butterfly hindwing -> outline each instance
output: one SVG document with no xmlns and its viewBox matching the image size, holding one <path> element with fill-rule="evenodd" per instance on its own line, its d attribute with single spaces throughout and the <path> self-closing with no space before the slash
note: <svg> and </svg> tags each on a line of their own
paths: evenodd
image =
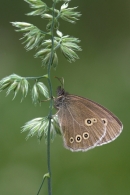
<svg viewBox="0 0 130 195">
<path fill-rule="evenodd" d="M 62 87 L 58 87 L 57 92 L 57 98 L 54 99 L 54 107 L 59 110 L 58 111 L 57 113 L 60 126 L 63 137 L 65 147 L 73 151 L 86 151 L 97 146 L 98 146 L 109 143 L 110 142 L 117 138 L 120 134 L 122 132 L 123 126 L 119 119 L 112 113 L 109 110 L 95 102 L 86 98 L 80 97 L 81 96 L 72 95 L 68 94 Z"/>
<path fill-rule="evenodd" d="M 93 111 L 88 108 L 81 102 L 73 99 L 68 95 L 65 102 L 63 106 L 61 106 L 58 112 L 58 116 L 59 122 L 63 136 L 64 142 L 65 147 L 66 147 L 73 151 L 81 151 L 79 150 L 85 151 L 94 147 L 99 143 L 104 136 L 106 132 L 106 128 L 103 123 L 99 116 L 93 112 Z"/>
<path fill-rule="evenodd" d="M 106 127 L 106 133 L 104 137 L 102 139 L 97 145 L 99 146 L 105 144 L 106 144 L 116 139 L 120 134 L 122 132 L 123 126 L 119 119 L 112 113 L 107 109 L 99 104 L 91 100 L 78 96 L 76 96 L 77 101 L 79 101 L 83 102 L 88 109 L 92 109 L 102 120 L 104 124 Z M 74 98 L 75 96 L 73 97 L 73 95 L 70 95 L 70 96 Z"/>
</svg>

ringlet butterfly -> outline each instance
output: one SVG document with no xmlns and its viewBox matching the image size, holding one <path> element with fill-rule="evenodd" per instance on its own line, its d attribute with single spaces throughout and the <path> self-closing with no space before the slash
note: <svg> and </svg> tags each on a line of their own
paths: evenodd
<svg viewBox="0 0 130 195">
<path fill-rule="evenodd" d="M 68 149 L 72 151 L 86 151 L 93 148 L 97 146 L 102 146 L 100 145 L 106 144 L 116 139 L 120 134 L 122 132 L 123 126 L 119 119 L 112 113 L 101 105 L 91 100 L 76 95 L 72 95 L 66 92 L 63 87 L 59 86 L 57 89 L 57 96 L 54 100 L 54 107 L 59 110 L 58 111 L 57 113 L 58 117 L 58 121 L 60 126 L 61 132 L 63 136 L 64 146 Z"/>
</svg>

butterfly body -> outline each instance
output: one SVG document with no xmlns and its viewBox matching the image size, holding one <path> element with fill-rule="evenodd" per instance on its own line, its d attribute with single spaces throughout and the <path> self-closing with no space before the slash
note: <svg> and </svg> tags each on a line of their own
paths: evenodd
<svg viewBox="0 0 130 195">
<path fill-rule="evenodd" d="M 54 105 L 57 110 L 58 108 L 57 116 L 58 114 L 58 119 L 61 130 L 61 132 L 63 136 L 64 146 L 72 151 L 86 151 L 97 146 L 99 146 L 110 142 L 114 140 L 121 133 L 122 129 L 122 124 L 119 119 L 108 110 L 102 106 L 88 99 L 79 96 L 73 95 L 68 94 L 63 88 L 59 87 L 58 86 L 57 93 L 57 98 L 54 99 Z"/>
</svg>

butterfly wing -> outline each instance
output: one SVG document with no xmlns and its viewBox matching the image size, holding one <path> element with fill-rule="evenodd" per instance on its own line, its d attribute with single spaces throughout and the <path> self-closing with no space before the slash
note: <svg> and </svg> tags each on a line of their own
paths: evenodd
<svg viewBox="0 0 130 195">
<path fill-rule="evenodd" d="M 77 96 L 67 95 L 67 96 L 63 104 L 64 105 L 61 105 L 57 114 L 58 114 L 58 118 L 62 133 L 65 147 L 73 151 L 85 151 L 90 149 L 94 147 L 102 140 L 106 133 L 106 127 L 103 122 L 100 116 L 91 108 L 86 106 L 86 105 L 82 99 Z M 84 100 L 88 101 L 87 99 Z"/>
<path fill-rule="evenodd" d="M 93 110 L 93 112 L 97 114 L 101 119 L 106 127 L 106 133 L 104 137 L 98 142 L 97 146 L 98 146 L 109 143 L 110 142 L 116 139 L 120 134 L 122 132 L 123 126 L 120 120 L 112 113 L 107 109 L 99 104 L 94 102 L 94 101 L 78 96 L 74 97 L 76 96 L 71 95 L 70 94 L 71 98 L 73 98 L 77 99 L 77 101 L 83 102 L 86 107 L 91 110 Z"/>
</svg>

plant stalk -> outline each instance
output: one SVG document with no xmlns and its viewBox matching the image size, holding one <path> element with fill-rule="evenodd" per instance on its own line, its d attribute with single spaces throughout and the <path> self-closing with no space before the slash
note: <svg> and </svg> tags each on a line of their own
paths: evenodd
<svg viewBox="0 0 130 195">
<path fill-rule="evenodd" d="M 54 13 L 55 8 L 55 4 L 56 4 L 54 0 L 53 5 L 52 14 L 53 16 L 51 28 L 51 39 L 52 43 L 51 54 L 48 66 L 48 71 L 47 69 L 48 75 L 48 82 L 50 94 L 50 99 L 51 97 L 50 104 L 50 108 L 48 117 L 49 123 L 48 129 L 47 144 L 47 159 L 48 171 L 49 175 L 48 180 L 48 195 L 52 195 L 52 191 L 51 176 L 51 170 L 50 155 L 50 139 L 51 123 L 52 114 L 53 100 L 53 94 L 52 89 L 51 78 L 50 71 L 51 73 L 51 68 L 53 60 L 54 48 L 54 31 L 53 33 L 54 28 L 54 24 L 55 12 Z"/>
</svg>

